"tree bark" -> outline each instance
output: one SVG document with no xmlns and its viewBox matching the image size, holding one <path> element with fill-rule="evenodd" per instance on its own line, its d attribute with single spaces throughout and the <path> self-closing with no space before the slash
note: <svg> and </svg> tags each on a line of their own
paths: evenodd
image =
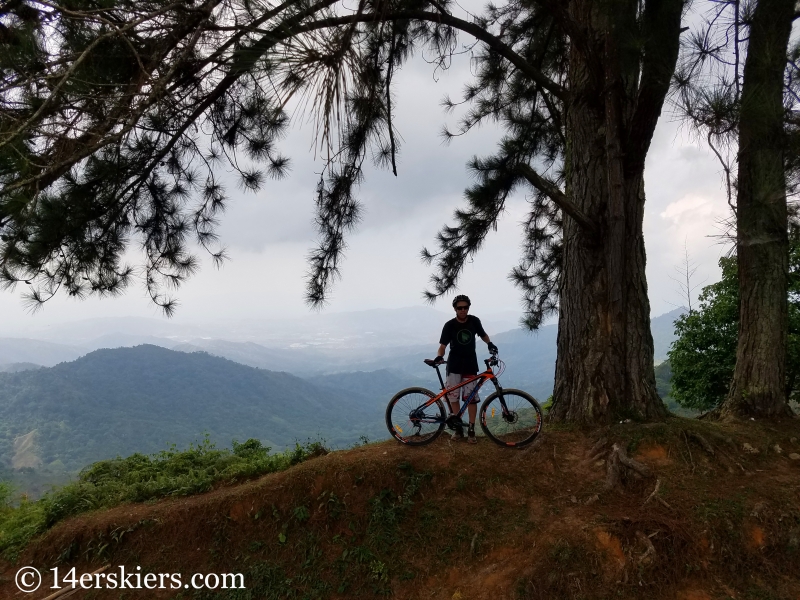
<svg viewBox="0 0 800 600">
<path fill-rule="evenodd" d="M 662 13 L 660 34 L 668 41 L 657 69 L 641 74 L 641 62 L 625 52 L 636 20 L 637 3 L 624 1 L 599 4 L 590 0 L 570 1 L 570 18 L 584 25 L 582 45 L 592 49 L 587 53 L 575 44 L 571 49 L 566 128 L 567 132 L 566 172 L 568 198 L 598 226 L 599 235 L 589 235 L 574 219 L 564 219 L 563 253 L 553 414 L 553 419 L 592 424 L 618 419 L 657 420 L 666 417 L 666 409 L 656 391 L 649 303 L 645 273 L 646 258 L 643 236 L 644 190 L 644 155 L 648 147 L 676 61 L 682 2 L 661 1 L 649 2 L 652 22 L 659 21 L 653 15 Z M 641 81 L 652 85 L 643 94 Z M 647 95 L 647 107 L 641 101 Z"/>
<path fill-rule="evenodd" d="M 724 418 L 749 416 L 772 417 L 791 414 L 786 395 L 786 372 L 788 245 L 786 187 L 784 168 L 784 137 L 783 76 L 794 11 L 794 0 L 759 0 L 754 14 L 744 72 L 739 129 L 737 219 L 737 260 L 739 281 L 740 315 L 736 362 L 730 390 L 719 412 Z"/>
</svg>

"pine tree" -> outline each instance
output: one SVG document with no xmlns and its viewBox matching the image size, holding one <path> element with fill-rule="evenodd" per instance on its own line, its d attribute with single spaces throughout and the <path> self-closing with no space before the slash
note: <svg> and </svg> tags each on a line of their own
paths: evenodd
<svg viewBox="0 0 800 600">
<path fill-rule="evenodd" d="M 796 9 L 794 0 L 759 0 L 755 2 L 737 1 L 717 2 L 706 25 L 693 39 L 695 51 L 681 71 L 683 108 L 690 119 L 703 132 L 721 160 L 726 174 L 729 200 L 735 215 L 737 268 L 739 285 L 739 324 L 736 360 L 731 387 L 718 413 L 724 417 L 775 417 L 790 414 L 786 393 L 788 240 L 787 235 L 787 185 L 794 188 L 798 177 L 797 126 L 790 109 L 797 103 L 796 60 L 800 47 L 793 49 L 790 58 L 786 53 Z"/>
<path fill-rule="evenodd" d="M 458 17 L 456 3 L 436 0 L 360 0 L 355 7 L 330 0 L 291 0 L 274 6 L 250 0 L 167 3 L 156 0 L 71 0 L 69 7 L 40 9 L 31 1 L 4 3 L 1 34 L 3 86 L 0 107 L 0 262 L 5 283 L 31 282 L 33 302 L 41 302 L 63 285 L 73 295 L 117 293 L 130 280 L 133 268 L 122 265 L 122 253 L 135 235 L 145 247 L 145 281 L 152 298 L 170 312 L 175 305 L 163 292 L 163 284 L 179 284 L 197 265 L 185 246 L 192 235 L 219 259 L 213 228 L 226 196 L 214 172 L 221 161 L 238 169 L 244 188 L 259 189 L 266 176 L 283 176 L 289 164 L 275 146 L 288 121 L 287 107 L 295 97 L 316 116 L 318 143 L 328 154 L 316 193 L 320 245 L 311 255 L 308 302 L 320 305 L 338 272 L 346 233 L 357 224 L 360 206 L 356 194 L 367 157 L 396 172 L 397 136 L 393 125 L 392 76 L 421 47 L 444 68 L 458 49 L 459 35 L 471 36 L 476 75 L 462 99 L 470 106 L 458 135 L 487 120 L 497 121 L 506 133 L 495 153 L 470 162 L 478 181 L 466 191 L 466 205 L 440 233 L 436 250 L 424 255 L 436 268 L 430 299 L 453 291 L 463 267 L 497 223 L 509 195 L 517 188 L 531 191 L 525 254 L 512 276 L 526 296 L 526 323 L 535 329 L 549 313 L 559 312 L 559 335 L 553 415 L 558 419 L 599 423 L 622 415 L 651 420 L 666 414 L 655 388 L 642 232 L 645 158 L 677 63 L 684 0 L 537 0 L 487 7 L 480 16 Z"/>
</svg>

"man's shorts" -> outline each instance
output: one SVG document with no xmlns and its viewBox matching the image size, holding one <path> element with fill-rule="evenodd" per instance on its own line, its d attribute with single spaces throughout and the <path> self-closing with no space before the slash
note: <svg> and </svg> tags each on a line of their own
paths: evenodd
<svg viewBox="0 0 800 600">
<path fill-rule="evenodd" d="M 448 401 L 452 403 L 456 402 L 461 404 L 462 398 L 466 400 L 475 387 L 480 381 L 480 379 L 476 379 L 475 381 L 464 386 L 452 392 L 447 394 Z M 454 386 L 464 380 L 474 376 L 475 375 L 465 375 L 454 373 L 447 374 L 446 383 L 446 387 L 449 388 Z M 475 394 L 472 404 L 476 404 L 480 402 L 479 394 Z"/>
</svg>

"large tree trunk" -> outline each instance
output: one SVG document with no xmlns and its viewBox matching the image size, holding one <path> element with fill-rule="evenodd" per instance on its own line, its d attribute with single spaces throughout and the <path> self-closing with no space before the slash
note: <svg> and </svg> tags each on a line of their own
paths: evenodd
<svg viewBox="0 0 800 600">
<path fill-rule="evenodd" d="M 567 196 L 598 226 L 592 235 L 571 219 L 565 217 L 559 318 L 553 418 L 589 424 L 621 418 L 652 420 L 666 417 L 666 410 L 656 391 L 645 268 L 645 252 L 643 239 L 644 189 L 643 181 L 644 159 L 625 162 L 625 154 L 636 151 L 628 146 L 630 125 L 635 115 L 639 79 L 639 61 L 623 60 L 625 27 L 634 21 L 636 2 L 598 3 L 587 0 L 575 0 L 569 4 L 574 20 L 587 24 L 583 50 L 574 43 L 570 57 L 569 100 L 567 110 Z M 679 13 L 672 14 L 676 57 Z M 661 108 L 662 96 L 655 109 L 656 118 Z M 595 50 L 586 53 L 587 45 Z"/>
<path fill-rule="evenodd" d="M 794 0 L 759 0 L 754 15 L 745 65 L 739 133 L 737 220 L 737 253 L 740 307 L 739 331 L 735 369 L 729 393 L 720 410 L 723 417 L 757 416 L 768 417 L 790 414 L 786 393 L 787 286 L 788 262 L 787 207 L 784 169 L 783 100 L 783 75 L 794 10 Z"/>
</svg>

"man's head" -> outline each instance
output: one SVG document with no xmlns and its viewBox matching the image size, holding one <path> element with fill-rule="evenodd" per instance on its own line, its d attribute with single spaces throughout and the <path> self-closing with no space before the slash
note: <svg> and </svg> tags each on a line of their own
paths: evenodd
<svg viewBox="0 0 800 600">
<path fill-rule="evenodd" d="M 460 320 L 464 320 L 468 314 L 469 310 L 471 304 L 469 298 L 465 295 L 457 295 L 454 299 L 452 303 L 456 313 L 456 317 Z"/>
</svg>

